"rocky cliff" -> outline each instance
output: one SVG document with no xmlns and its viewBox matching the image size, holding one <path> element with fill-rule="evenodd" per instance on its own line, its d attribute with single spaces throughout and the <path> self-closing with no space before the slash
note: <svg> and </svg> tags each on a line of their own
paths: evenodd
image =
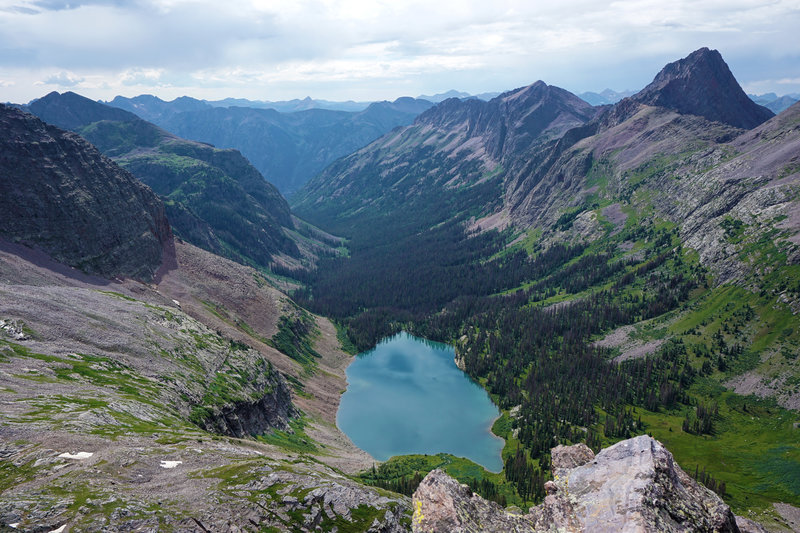
<svg viewBox="0 0 800 533">
<path fill-rule="evenodd" d="M 58 260 L 87 272 L 107 277 L 122 276 L 149 279 L 161 265 L 163 247 L 171 242 L 172 236 L 161 200 L 147 187 L 98 151 L 81 137 L 46 124 L 37 118 L 18 109 L 0 105 L 0 237 L 42 248 Z"/>
<path fill-rule="evenodd" d="M 418 532 L 544 532 L 548 531 L 571 532 L 693 532 L 740 532 L 736 519 L 730 509 L 718 496 L 695 481 L 676 464 L 671 454 L 662 444 L 648 436 L 639 436 L 616 444 L 595 454 L 583 444 L 568 447 L 560 446 L 552 450 L 554 480 L 546 484 L 547 496 L 541 505 L 531 508 L 527 514 L 509 512 L 475 494 L 466 485 L 461 485 L 441 471 L 432 471 L 422 482 L 413 497 L 413 531 Z"/>
</svg>

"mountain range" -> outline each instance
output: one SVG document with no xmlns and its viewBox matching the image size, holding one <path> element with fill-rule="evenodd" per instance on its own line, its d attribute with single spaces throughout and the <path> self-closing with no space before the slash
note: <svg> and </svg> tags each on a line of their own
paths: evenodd
<svg viewBox="0 0 800 533">
<path fill-rule="evenodd" d="M 800 100 L 800 93 L 796 93 L 779 96 L 774 93 L 766 93 L 759 95 L 747 95 L 755 102 L 766 107 L 777 114 L 781 112 Z"/>
<path fill-rule="evenodd" d="M 568 149 L 588 138 L 600 139 L 615 127 L 622 138 L 643 128 L 648 157 L 676 150 L 671 144 L 728 142 L 745 128 L 751 128 L 769 119 L 774 113 L 747 98 L 717 51 L 701 49 L 684 59 L 667 65 L 645 89 L 607 109 L 595 108 L 568 92 L 541 82 L 504 94 L 488 102 L 451 99 L 420 115 L 413 124 L 390 134 L 332 165 L 291 199 L 296 212 L 350 237 L 343 223 L 361 224 L 365 219 L 390 218 L 395 211 L 413 209 L 425 212 L 426 206 L 416 203 L 422 194 L 437 198 L 464 196 L 496 184 L 491 196 L 479 196 L 472 205 L 497 227 L 512 222 L 525 229 L 546 216 L 551 206 L 563 210 L 562 199 L 577 204 L 586 196 L 579 191 L 555 192 L 577 182 L 566 177 L 572 172 L 580 180 L 602 155 L 588 149 L 580 158 L 571 153 L 558 160 Z M 654 128 L 687 133 L 670 137 L 665 131 L 649 131 L 647 115 L 655 112 Z M 440 213 L 440 220 L 460 213 Z M 546 176 L 548 172 L 556 175 L 552 184 Z M 638 153 L 633 162 L 646 159 Z"/>
<path fill-rule="evenodd" d="M 615 104 L 624 98 L 634 95 L 637 92 L 628 90 L 619 92 L 610 89 L 605 89 L 599 93 L 590 91 L 577 94 L 580 98 L 594 106 Z"/>
<path fill-rule="evenodd" d="M 312 108 L 307 110 L 284 113 L 271 109 L 261 109 L 249 107 L 215 107 L 208 103 L 186 97 L 167 102 L 151 96 L 140 96 L 131 99 L 116 97 L 109 105 L 130 111 L 176 135 L 220 147 L 237 149 L 272 183 L 285 195 L 291 194 L 331 162 L 367 144 L 395 127 L 410 123 L 419 113 L 432 106 L 431 102 L 409 98 L 400 98 L 392 102 L 376 102 L 357 112 Z"/>
<path fill-rule="evenodd" d="M 794 529 L 800 508 L 800 414 L 800 327 L 795 314 L 800 311 L 800 103 L 776 114 L 746 96 L 718 51 L 704 48 L 665 66 L 646 88 L 599 107 L 542 80 L 486 100 L 454 97 L 435 104 L 406 98 L 370 111 L 369 123 L 392 124 L 402 112 L 407 120 L 334 157 L 287 202 L 239 152 L 187 140 L 124 110 L 68 93 L 46 95 L 23 109 L 0 106 L 0 402 L 0 525 L 20 530 L 336 531 L 509 530 L 617 530 L 621 523 L 658 531 L 785 531 Z M 457 366 L 488 391 L 501 413 L 490 430 L 505 441 L 499 475 L 447 454 L 394 457 L 381 465 L 355 447 L 336 427 L 336 413 L 351 355 L 400 330 L 454 345 Z M 343 116 L 323 109 L 282 115 L 275 110 L 211 107 L 203 101 L 138 98 L 127 102 L 160 121 L 233 132 L 252 120 L 276 137 L 294 135 L 285 146 L 331 146 Z M 261 149 L 273 156 L 280 153 L 261 135 Z"/>
</svg>

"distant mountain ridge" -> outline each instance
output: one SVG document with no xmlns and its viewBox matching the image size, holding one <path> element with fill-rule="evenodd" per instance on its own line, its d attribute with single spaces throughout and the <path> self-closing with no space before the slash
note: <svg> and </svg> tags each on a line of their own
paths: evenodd
<svg viewBox="0 0 800 533">
<path fill-rule="evenodd" d="M 362 111 L 368 107 L 372 102 L 366 101 L 332 101 L 321 99 L 314 99 L 308 96 L 301 99 L 295 99 L 280 101 L 269 101 L 251 100 L 240 98 L 228 98 L 213 101 L 205 100 L 208 104 L 214 107 L 231 107 L 231 106 L 272 109 L 285 113 L 300 111 L 311 109 L 323 109 L 339 111 L 357 112 Z"/>
<path fill-rule="evenodd" d="M 578 94 L 579 97 L 590 104 L 596 106 L 614 104 L 626 97 L 634 95 L 637 92 L 632 90 L 627 90 L 619 92 L 607 88 L 599 93 L 589 91 Z"/>
<path fill-rule="evenodd" d="M 796 102 L 800 100 L 800 93 L 787 94 L 779 97 L 776 93 L 767 93 L 759 95 L 747 94 L 751 99 L 758 104 L 770 109 L 773 113 L 777 114 L 788 108 Z"/>
<path fill-rule="evenodd" d="M 500 92 L 487 92 L 474 95 L 463 91 L 451 89 L 442 93 L 438 93 L 433 95 L 421 95 L 416 98 L 429 101 L 436 103 L 440 103 L 445 100 L 452 98 L 463 99 L 461 100 L 470 99 L 476 99 L 486 101 L 488 101 L 500 95 Z"/>
<path fill-rule="evenodd" d="M 431 228 L 448 220 L 463 220 L 469 212 L 473 229 L 538 227 L 548 233 L 555 227 L 572 227 L 564 221 L 585 211 L 589 217 L 594 189 L 584 186 L 588 174 L 609 164 L 613 188 L 603 194 L 629 194 L 624 177 L 654 157 L 673 162 L 707 147 L 729 142 L 774 116 L 769 110 L 749 100 L 718 52 L 704 48 L 665 66 L 643 90 L 611 106 L 596 108 L 568 92 L 539 82 L 488 101 L 448 99 L 420 115 L 412 125 L 392 133 L 327 168 L 292 199 L 294 211 L 320 225 L 351 237 L 360 234 L 365 224 L 372 228 L 409 210 L 430 215 L 419 215 Z M 697 205 L 696 219 L 665 205 L 660 213 L 678 222 L 703 227 L 714 214 Z M 725 272 L 723 279 L 743 274 L 719 258 L 712 262 Z M 682 189 L 693 205 L 696 198 L 713 199 Z M 724 194 L 738 195 L 743 192 L 729 184 Z M 424 225 L 416 225 L 412 231 L 424 231 Z"/>
<path fill-rule="evenodd" d="M 206 109 L 210 107 L 245 107 L 259 109 L 273 109 L 283 113 L 287 113 L 312 109 L 322 109 L 353 112 L 363 111 L 373 102 L 367 101 L 362 102 L 350 101 L 334 101 L 315 99 L 308 97 L 279 101 L 257 100 L 229 97 L 218 100 L 212 100 L 198 99 L 187 96 L 178 97 L 170 101 L 165 101 L 153 95 L 145 94 L 133 97 L 117 96 L 109 101 L 100 101 L 100 103 L 132 111 L 138 106 L 144 113 L 151 106 L 183 111 L 188 111 Z"/>
<path fill-rule="evenodd" d="M 171 244 L 172 235 L 163 204 L 152 190 L 103 155 L 81 137 L 47 124 L 30 114 L 15 108 L 0 105 L 0 167 L 3 177 L 0 181 L 0 237 L 41 248 L 57 260 L 90 273 L 106 277 L 119 276 L 150 280 L 160 267 L 165 248 Z M 65 115 L 66 120 L 74 120 L 73 116 Z"/>
<path fill-rule="evenodd" d="M 331 162 L 360 148 L 394 128 L 411 123 L 418 114 L 432 106 L 431 102 L 402 97 L 392 102 L 373 102 L 360 112 L 340 111 L 316 108 L 282 114 L 274 109 L 243 107 L 215 107 L 203 101 L 187 98 L 167 102 L 151 96 L 140 96 L 132 99 L 117 97 L 110 104 L 132 112 L 181 137 L 211 144 L 218 147 L 237 149 L 272 183 L 284 194 L 292 193 Z"/>
</svg>

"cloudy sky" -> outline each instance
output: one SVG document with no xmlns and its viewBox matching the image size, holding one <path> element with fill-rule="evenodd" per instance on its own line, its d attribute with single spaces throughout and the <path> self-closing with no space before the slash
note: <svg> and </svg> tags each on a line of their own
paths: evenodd
<svg viewBox="0 0 800 533">
<path fill-rule="evenodd" d="M 212 100 L 229 96 L 272 101 L 307 96 L 332 100 L 378 100 L 457 89 L 473 93 L 507 90 L 541 80 L 574 92 L 637 89 L 647 84 L 663 65 L 705 45 L 719 50 L 747 92 L 800 93 L 800 0 L 625 0 L 610 2 L 591 0 L 563 0 L 559 2 L 491 0 L 0 0 L 0 101 L 25 102 L 54 90 L 72 90 L 99 100 L 147 93 L 170 99 L 183 95 Z"/>
</svg>

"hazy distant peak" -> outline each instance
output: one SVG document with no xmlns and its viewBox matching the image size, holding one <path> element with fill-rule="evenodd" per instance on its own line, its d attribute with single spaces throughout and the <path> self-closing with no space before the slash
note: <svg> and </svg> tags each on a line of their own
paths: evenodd
<svg viewBox="0 0 800 533">
<path fill-rule="evenodd" d="M 388 109 L 399 112 L 417 115 L 434 106 L 434 103 L 426 100 L 409 97 L 401 97 L 392 102 L 386 101 L 371 103 L 363 113 L 367 113 L 371 110 L 375 110 L 381 108 Z"/>
<path fill-rule="evenodd" d="M 109 120 L 126 122 L 139 119 L 136 115 L 128 111 L 100 103 L 70 91 L 61 94 L 54 91 L 28 105 L 29 110 L 46 122 L 64 129 L 73 130 L 94 122 Z"/>
<path fill-rule="evenodd" d="M 468 98 L 473 95 L 468 93 L 451 89 L 445 92 L 432 95 L 421 95 L 416 98 L 430 101 L 434 103 L 439 103 L 452 98 L 463 99 Z"/>
<path fill-rule="evenodd" d="M 780 96 L 773 92 L 759 95 L 748 94 L 748 97 L 756 103 L 765 107 L 777 114 L 787 109 L 800 99 L 800 93 L 788 94 Z"/>
<path fill-rule="evenodd" d="M 634 95 L 637 91 L 633 90 L 615 91 L 609 88 L 607 88 L 599 92 L 585 92 L 578 94 L 579 97 L 593 106 L 597 106 L 614 104 L 626 97 Z"/>
</svg>

